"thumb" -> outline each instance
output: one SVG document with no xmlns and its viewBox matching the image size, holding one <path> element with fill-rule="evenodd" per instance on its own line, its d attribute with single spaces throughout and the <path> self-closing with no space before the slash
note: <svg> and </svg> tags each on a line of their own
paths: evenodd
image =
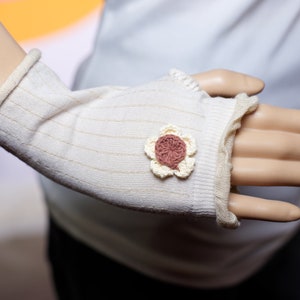
<svg viewBox="0 0 300 300">
<path fill-rule="evenodd" d="M 192 77 L 198 81 L 202 89 L 206 91 L 210 96 L 234 97 L 239 93 L 245 93 L 249 95 L 249 96 L 254 95 L 262 91 L 265 85 L 263 81 L 255 77 L 251 76 L 241 73 L 223 69 L 218 69 L 209 71 L 192 75 Z"/>
</svg>

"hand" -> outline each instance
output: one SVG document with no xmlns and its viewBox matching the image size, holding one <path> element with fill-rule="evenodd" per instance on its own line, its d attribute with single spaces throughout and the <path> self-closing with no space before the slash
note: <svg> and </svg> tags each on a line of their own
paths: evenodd
<svg viewBox="0 0 300 300">
<path fill-rule="evenodd" d="M 300 116 L 300 111 L 279 108 L 260 104 L 257 110 L 243 118 L 242 126 L 236 136 L 232 158 L 233 167 L 232 174 L 232 185 L 263 185 L 268 186 L 277 185 L 298 186 L 300 181 L 299 160 L 300 154 L 299 139 L 300 126 L 298 121 Z M 275 201 L 231 193 L 229 201 L 229 209 L 240 218 L 253 218 L 277 221 L 288 221 L 300 219 L 300 209 L 292 204 L 280 201 Z M 213 70 L 192 76 L 198 80 L 203 89 L 212 96 L 233 97 L 238 93 L 245 92 L 249 95 L 258 94 L 264 87 L 264 83 L 259 79 L 243 74 L 226 70 Z M 1 60 L 0 81 L 0 86 L 25 56 L 24 51 L 0 23 L 0 38 L 1 42 L 0 57 L 5 58 Z"/>
<path fill-rule="evenodd" d="M 243 118 L 241 127 L 238 131 L 235 139 L 232 157 L 233 168 L 231 181 L 233 186 L 241 185 L 272 186 L 298 186 L 300 182 L 300 127 L 299 123 L 300 115 L 300 111 L 291 109 L 287 109 L 263 104 L 259 104 L 258 109 L 254 112 L 248 115 Z M 290 203 L 277 200 L 270 200 L 233 193 L 231 192 L 229 202 L 229 209 L 240 218 L 247 218 L 274 221 L 291 221 L 300 219 L 300 208 Z M 253 95 L 259 93 L 264 87 L 264 83 L 259 79 L 243 74 L 226 70 L 213 70 L 205 73 L 193 75 L 199 82 L 202 88 L 208 92 L 211 96 L 234 97 L 237 93 L 245 92 L 249 95 Z"/>
</svg>

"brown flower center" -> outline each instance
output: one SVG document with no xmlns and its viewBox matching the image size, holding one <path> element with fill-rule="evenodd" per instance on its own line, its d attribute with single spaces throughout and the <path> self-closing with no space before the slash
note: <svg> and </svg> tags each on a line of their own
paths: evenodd
<svg viewBox="0 0 300 300">
<path fill-rule="evenodd" d="M 177 136 L 172 134 L 168 134 L 163 136 L 158 139 L 155 145 L 155 152 L 156 158 L 160 164 L 165 165 L 172 169 L 178 169 L 178 164 L 185 158 L 186 154 L 186 145 L 184 141 Z"/>
</svg>

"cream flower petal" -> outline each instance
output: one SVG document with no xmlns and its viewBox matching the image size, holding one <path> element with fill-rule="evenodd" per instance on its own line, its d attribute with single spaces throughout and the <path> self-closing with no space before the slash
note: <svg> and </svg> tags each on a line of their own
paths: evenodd
<svg viewBox="0 0 300 300">
<path fill-rule="evenodd" d="M 156 160 L 152 160 L 150 166 L 150 167 L 152 171 L 157 177 L 164 178 L 170 176 L 172 176 L 174 174 L 174 170 L 166 166 L 162 165 L 157 161 Z"/>
<path fill-rule="evenodd" d="M 171 134 L 175 135 L 180 136 L 180 131 L 177 126 L 170 124 L 168 125 L 167 125 L 160 130 L 160 136 L 166 135 L 167 134 Z"/>
<path fill-rule="evenodd" d="M 196 146 L 196 142 L 194 138 L 193 137 L 189 135 L 186 135 L 181 137 L 184 142 L 186 143 L 186 147 L 187 155 L 191 156 L 195 154 L 197 150 Z"/>
<path fill-rule="evenodd" d="M 152 137 L 148 138 L 145 145 L 144 150 L 147 156 L 152 159 L 155 159 L 155 144 L 157 140 L 157 137 Z"/>
<path fill-rule="evenodd" d="M 187 156 L 184 160 L 179 163 L 178 168 L 180 170 L 175 170 L 174 174 L 178 177 L 181 178 L 187 178 L 191 173 L 194 169 L 195 161 L 195 159 Z"/>
</svg>

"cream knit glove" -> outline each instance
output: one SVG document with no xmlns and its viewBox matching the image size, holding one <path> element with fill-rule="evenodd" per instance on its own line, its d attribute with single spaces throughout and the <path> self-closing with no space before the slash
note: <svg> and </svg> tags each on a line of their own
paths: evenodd
<svg viewBox="0 0 300 300">
<path fill-rule="evenodd" d="M 0 89 L 0 145 L 49 178 L 72 189 L 119 206 L 153 212 L 215 217 L 221 226 L 235 228 L 240 224 L 234 214 L 228 211 L 227 207 L 230 188 L 231 156 L 234 135 L 244 114 L 255 109 L 257 105 L 257 98 L 241 94 L 232 99 L 212 98 L 200 88 L 193 78 L 178 70 L 171 70 L 168 75 L 158 80 L 135 87 L 103 87 L 71 92 L 60 80 L 53 71 L 40 61 L 40 51 L 33 49 L 29 53 Z"/>
</svg>

